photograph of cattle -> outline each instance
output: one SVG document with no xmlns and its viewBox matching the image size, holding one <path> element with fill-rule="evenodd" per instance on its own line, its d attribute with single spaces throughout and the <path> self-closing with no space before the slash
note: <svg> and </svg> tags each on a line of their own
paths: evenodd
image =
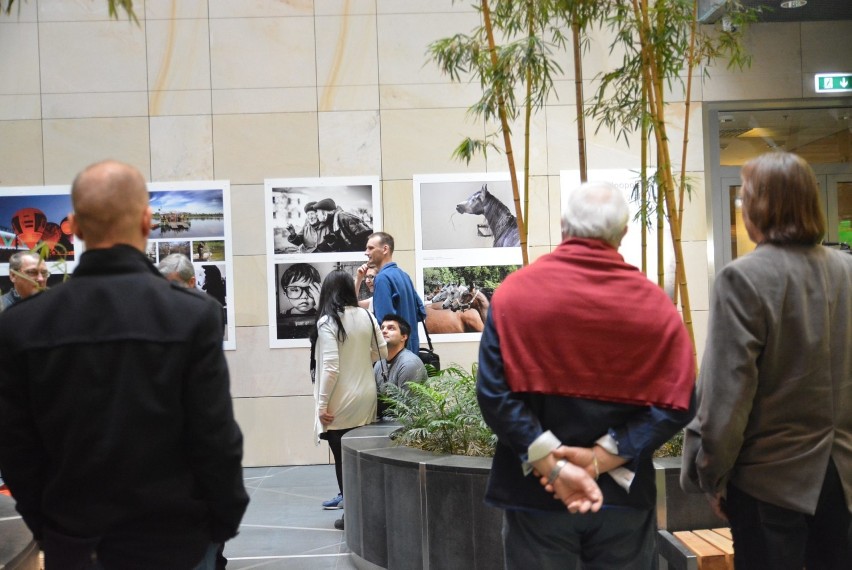
<svg viewBox="0 0 852 570">
<path fill-rule="evenodd" d="M 508 274 L 516 270 L 518 265 L 433 267 L 423 269 L 423 286 L 427 317 L 425 324 L 430 334 L 440 335 L 451 334 L 482 333 L 492 294 Z"/>
<path fill-rule="evenodd" d="M 415 210 L 416 222 L 420 229 L 418 246 L 423 250 L 457 250 L 519 247 L 520 243 L 510 182 L 507 175 L 431 175 L 415 176 Z"/>
</svg>

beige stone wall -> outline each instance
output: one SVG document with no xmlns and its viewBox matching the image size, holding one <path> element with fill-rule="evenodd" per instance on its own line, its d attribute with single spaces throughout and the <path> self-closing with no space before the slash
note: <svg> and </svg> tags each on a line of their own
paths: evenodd
<svg viewBox="0 0 852 570">
<path fill-rule="evenodd" d="M 396 236 L 400 265 L 414 274 L 413 174 L 506 171 L 503 156 L 474 159 L 469 166 L 450 159 L 451 151 L 464 135 L 482 135 L 484 128 L 466 119 L 466 109 L 477 97 L 477 84 L 451 85 L 424 56 L 429 41 L 473 28 L 479 17 L 466 3 L 438 0 L 138 0 L 139 25 L 107 19 L 105 0 L 18 0 L 20 9 L 0 18 L 0 186 L 67 184 L 84 165 L 110 156 L 135 164 L 152 181 L 226 179 L 231 181 L 237 350 L 229 353 L 236 412 L 246 437 L 246 466 L 328 462 L 326 447 L 315 447 L 312 438 L 313 402 L 307 368 L 307 349 L 268 349 L 263 184 L 264 178 L 381 175 L 385 229 Z M 811 96 L 813 72 L 849 67 L 843 56 L 852 52 L 850 23 L 755 25 L 748 40 L 756 61 L 746 74 L 713 69 L 711 82 L 697 86 L 691 113 L 688 170 L 697 181 L 703 180 L 704 163 L 701 100 L 798 99 Z M 530 238 L 532 257 L 548 252 L 559 240 L 559 171 L 578 168 L 572 72 L 566 55 L 555 98 L 534 120 L 531 165 L 533 204 Z M 708 250 L 705 199 L 701 186 L 686 213 L 684 243 L 699 347 L 703 346 L 708 304 Z M 638 150 L 590 128 L 588 148 L 590 168 L 638 168 Z M 468 365 L 476 359 L 477 343 L 444 343 L 437 346 L 443 361 Z M 588 79 L 618 57 L 607 52 L 603 38 L 595 37 L 584 62 Z M 673 93 L 671 138 L 682 138 L 682 97 Z"/>
</svg>

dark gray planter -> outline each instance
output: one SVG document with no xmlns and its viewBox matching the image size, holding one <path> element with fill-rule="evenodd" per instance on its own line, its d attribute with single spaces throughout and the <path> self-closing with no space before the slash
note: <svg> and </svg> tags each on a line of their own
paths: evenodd
<svg viewBox="0 0 852 570">
<path fill-rule="evenodd" d="M 671 532 L 690 530 L 716 528 L 727 526 L 726 522 L 718 518 L 713 512 L 704 495 L 699 493 L 686 493 L 681 489 L 679 481 L 681 466 L 681 458 L 677 457 L 653 459 L 656 472 L 657 502 L 657 523 L 659 529 Z"/>
<path fill-rule="evenodd" d="M 485 506 L 483 499 L 492 459 L 433 454 L 410 448 L 395 446 L 387 437 L 397 426 L 390 424 L 378 424 L 353 430 L 343 437 L 343 459 L 346 535 L 348 547 L 353 552 L 356 566 L 363 569 L 418 570 L 457 568 L 490 570 L 503 567 L 501 534 L 502 511 Z"/>
</svg>

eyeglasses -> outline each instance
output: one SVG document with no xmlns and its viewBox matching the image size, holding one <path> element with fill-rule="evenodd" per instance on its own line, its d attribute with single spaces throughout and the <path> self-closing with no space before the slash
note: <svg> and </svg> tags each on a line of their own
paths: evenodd
<svg viewBox="0 0 852 570">
<path fill-rule="evenodd" d="M 309 296 L 309 292 L 310 286 L 288 286 L 285 288 L 285 292 L 288 299 L 297 299 L 303 296 Z"/>
<path fill-rule="evenodd" d="M 37 277 L 41 276 L 45 279 L 49 278 L 50 274 L 51 273 L 47 270 L 30 269 L 22 271 L 14 271 L 18 274 L 24 275 L 33 279 L 39 278 Z"/>
</svg>

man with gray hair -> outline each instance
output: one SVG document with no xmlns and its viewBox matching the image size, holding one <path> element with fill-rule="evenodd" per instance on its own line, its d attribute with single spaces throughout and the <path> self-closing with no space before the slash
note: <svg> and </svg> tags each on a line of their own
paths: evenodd
<svg viewBox="0 0 852 570">
<path fill-rule="evenodd" d="M 0 298 L 0 310 L 4 310 L 13 305 L 45 289 L 50 273 L 44 261 L 38 253 L 30 251 L 18 251 L 9 258 L 9 277 L 13 287 Z"/>
<path fill-rule="evenodd" d="M 162 275 L 172 282 L 191 289 L 195 289 L 197 282 L 194 267 L 187 256 L 179 253 L 175 253 L 167 256 L 161 260 L 157 267 Z"/>
<path fill-rule="evenodd" d="M 568 195 L 562 219 L 564 241 L 552 252 L 508 276 L 494 294 L 480 345 L 477 392 L 483 416 L 499 438 L 485 498 L 490 505 L 504 509 L 503 537 L 506 569 L 573 569 L 579 560 L 590 567 L 646 570 L 655 567 L 655 487 L 652 453 L 692 419 L 695 366 L 691 342 L 677 311 L 665 293 L 634 267 L 626 264 L 617 250 L 626 231 L 629 213 L 624 196 L 611 184 L 585 184 Z"/>
</svg>

